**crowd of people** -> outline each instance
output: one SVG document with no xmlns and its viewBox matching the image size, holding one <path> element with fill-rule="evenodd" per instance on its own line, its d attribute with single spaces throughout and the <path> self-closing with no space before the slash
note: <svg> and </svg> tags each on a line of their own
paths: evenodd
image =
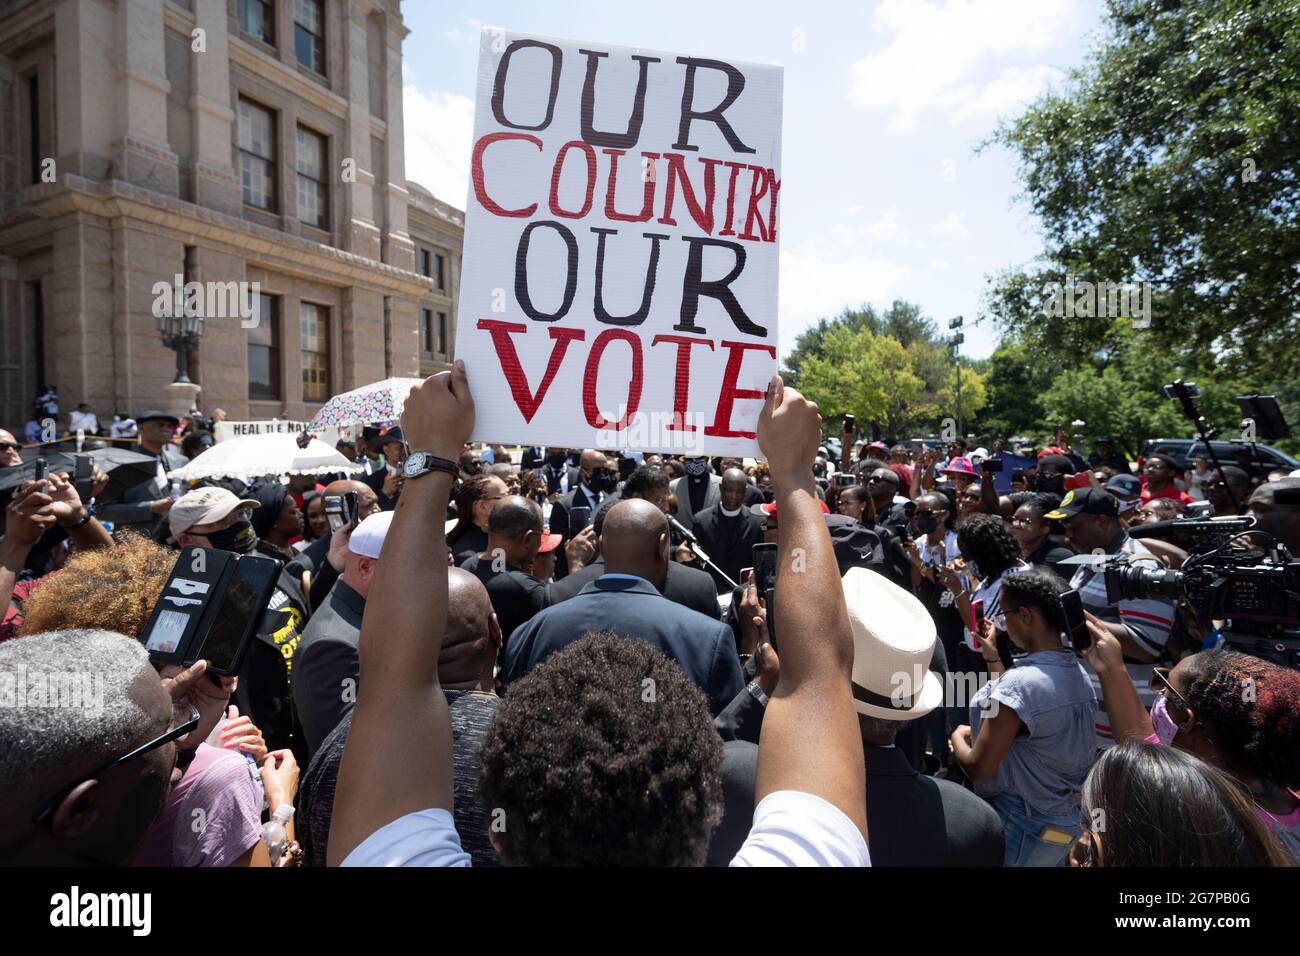
<svg viewBox="0 0 1300 956">
<path fill-rule="evenodd" d="M 0 430 L 0 488 L 8 488 L 0 566 L 0 775 L 6 780 L 0 862 L 166 866 L 474 865 L 1291 866 L 1300 859 L 1300 671 L 1222 645 L 1220 627 L 1175 598 L 1111 599 L 1095 555 L 1119 555 L 1167 569 L 1189 560 L 1168 523 L 1188 511 L 1254 516 L 1257 530 L 1300 555 L 1298 478 L 1149 456 L 1137 468 L 1103 435 L 1085 459 L 1059 430 L 1040 449 L 864 442 L 850 426 L 828 440 L 816 406 L 775 377 L 758 422 L 759 459 L 469 444 L 475 413 L 462 364 L 413 388 L 402 417 L 338 445 L 359 471 L 326 475 L 252 475 L 179 484 L 168 474 L 213 447 L 212 421 L 149 410 L 131 419 L 136 449 L 159 460 L 155 477 L 123 488 L 97 468 L 81 491 L 67 473 L 5 484 L 5 470 L 23 467 L 17 440 Z M 276 559 L 279 577 L 236 675 L 152 660 L 142 641 L 181 549 L 196 547 Z M 1076 592 L 1085 612 L 1088 646 L 1075 651 L 1062 594 Z"/>
</svg>

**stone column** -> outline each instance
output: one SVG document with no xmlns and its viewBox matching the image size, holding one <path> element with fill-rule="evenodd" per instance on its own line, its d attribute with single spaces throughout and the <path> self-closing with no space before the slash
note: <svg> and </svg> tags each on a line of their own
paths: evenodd
<svg viewBox="0 0 1300 956">
<path fill-rule="evenodd" d="M 167 95 L 170 89 L 165 66 L 163 0 L 118 0 L 112 42 L 119 59 L 119 67 L 115 79 L 117 112 L 113 138 L 113 177 L 173 197 L 179 197 L 179 173 L 177 156 L 169 149 L 167 130 Z M 102 44 L 105 38 L 102 34 L 94 40 Z"/>
<path fill-rule="evenodd" d="M 232 162 L 235 114 L 230 103 L 229 40 L 226 0 L 194 0 L 196 27 L 204 31 L 205 52 L 192 52 L 192 95 L 189 103 L 193 126 L 193 155 L 188 172 L 194 185 L 194 199 L 198 205 L 237 215 L 242 207 L 241 186 Z"/>
<path fill-rule="evenodd" d="M 369 103 L 367 30 L 366 23 L 368 4 L 349 3 L 342 23 L 344 59 L 345 93 L 349 102 L 346 129 L 343 139 L 344 157 L 355 161 L 355 181 L 342 183 L 344 218 L 341 240 L 344 249 L 367 258 L 379 260 L 381 252 L 381 236 L 374 220 L 374 193 L 375 177 L 373 173 L 370 140 L 371 116 Z"/>
<path fill-rule="evenodd" d="M 112 7 L 90 0 L 61 0 L 55 14 L 55 44 L 57 67 L 55 90 L 58 153 L 57 170 L 60 175 L 68 173 L 98 180 L 108 177 L 113 149 L 116 107 L 114 95 L 116 66 L 113 61 L 113 44 L 107 40 L 114 35 L 115 15 Z M 165 101 L 159 112 L 165 124 Z M 162 56 L 161 34 L 158 53 Z M 161 9 L 158 18 L 161 31 Z"/>
</svg>

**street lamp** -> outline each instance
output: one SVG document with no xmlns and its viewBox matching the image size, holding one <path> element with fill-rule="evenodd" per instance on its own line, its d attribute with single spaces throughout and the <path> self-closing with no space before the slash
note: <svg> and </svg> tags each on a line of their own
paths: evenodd
<svg viewBox="0 0 1300 956">
<path fill-rule="evenodd" d="M 192 384 L 188 376 L 188 357 L 191 352 L 197 352 L 202 332 L 203 318 L 199 312 L 185 309 L 182 296 L 178 295 L 176 299 L 176 308 L 165 310 L 158 316 L 158 327 L 163 345 L 176 352 L 176 376 L 172 384 Z"/>
<path fill-rule="evenodd" d="M 959 354 L 960 346 L 964 341 L 964 334 L 960 331 L 964 321 L 963 315 L 949 320 L 948 326 L 950 330 L 956 330 L 951 340 L 956 376 L 957 429 L 958 435 L 964 436 L 961 405 L 961 387 Z"/>
</svg>

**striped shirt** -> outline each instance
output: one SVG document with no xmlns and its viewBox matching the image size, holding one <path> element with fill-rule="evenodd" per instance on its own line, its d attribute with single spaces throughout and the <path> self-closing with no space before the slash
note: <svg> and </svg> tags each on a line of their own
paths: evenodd
<svg viewBox="0 0 1300 956">
<path fill-rule="evenodd" d="M 1085 609 L 1107 623 L 1121 623 L 1135 644 L 1161 660 L 1169 637 L 1175 615 L 1175 602 L 1160 600 L 1124 600 L 1112 606 L 1107 599 L 1104 571 L 1094 569 L 1088 565 L 1080 565 L 1070 580 L 1071 587 L 1079 591 Z M 1149 710 L 1154 701 L 1154 693 L 1148 688 L 1154 663 L 1140 663 L 1126 658 L 1126 668 L 1144 706 Z M 1096 728 L 1100 747 L 1114 746 L 1113 736 L 1098 677 L 1089 669 L 1089 675 L 1100 704 L 1096 717 Z M 1137 541 L 1122 531 L 1120 539 L 1107 550 L 1109 554 L 1123 553 L 1144 556 L 1156 567 L 1165 567 Z"/>
</svg>

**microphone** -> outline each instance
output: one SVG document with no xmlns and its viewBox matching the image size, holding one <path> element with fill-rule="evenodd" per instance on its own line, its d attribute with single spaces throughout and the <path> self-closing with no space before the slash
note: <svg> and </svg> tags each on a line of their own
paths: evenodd
<svg viewBox="0 0 1300 956">
<path fill-rule="evenodd" d="M 698 539 L 693 532 L 681 524 L 677 519 L 670 515 L 666 515 L 671 531 L 683 539 L 693 544 L 698 545 Z"/>
</svg>

